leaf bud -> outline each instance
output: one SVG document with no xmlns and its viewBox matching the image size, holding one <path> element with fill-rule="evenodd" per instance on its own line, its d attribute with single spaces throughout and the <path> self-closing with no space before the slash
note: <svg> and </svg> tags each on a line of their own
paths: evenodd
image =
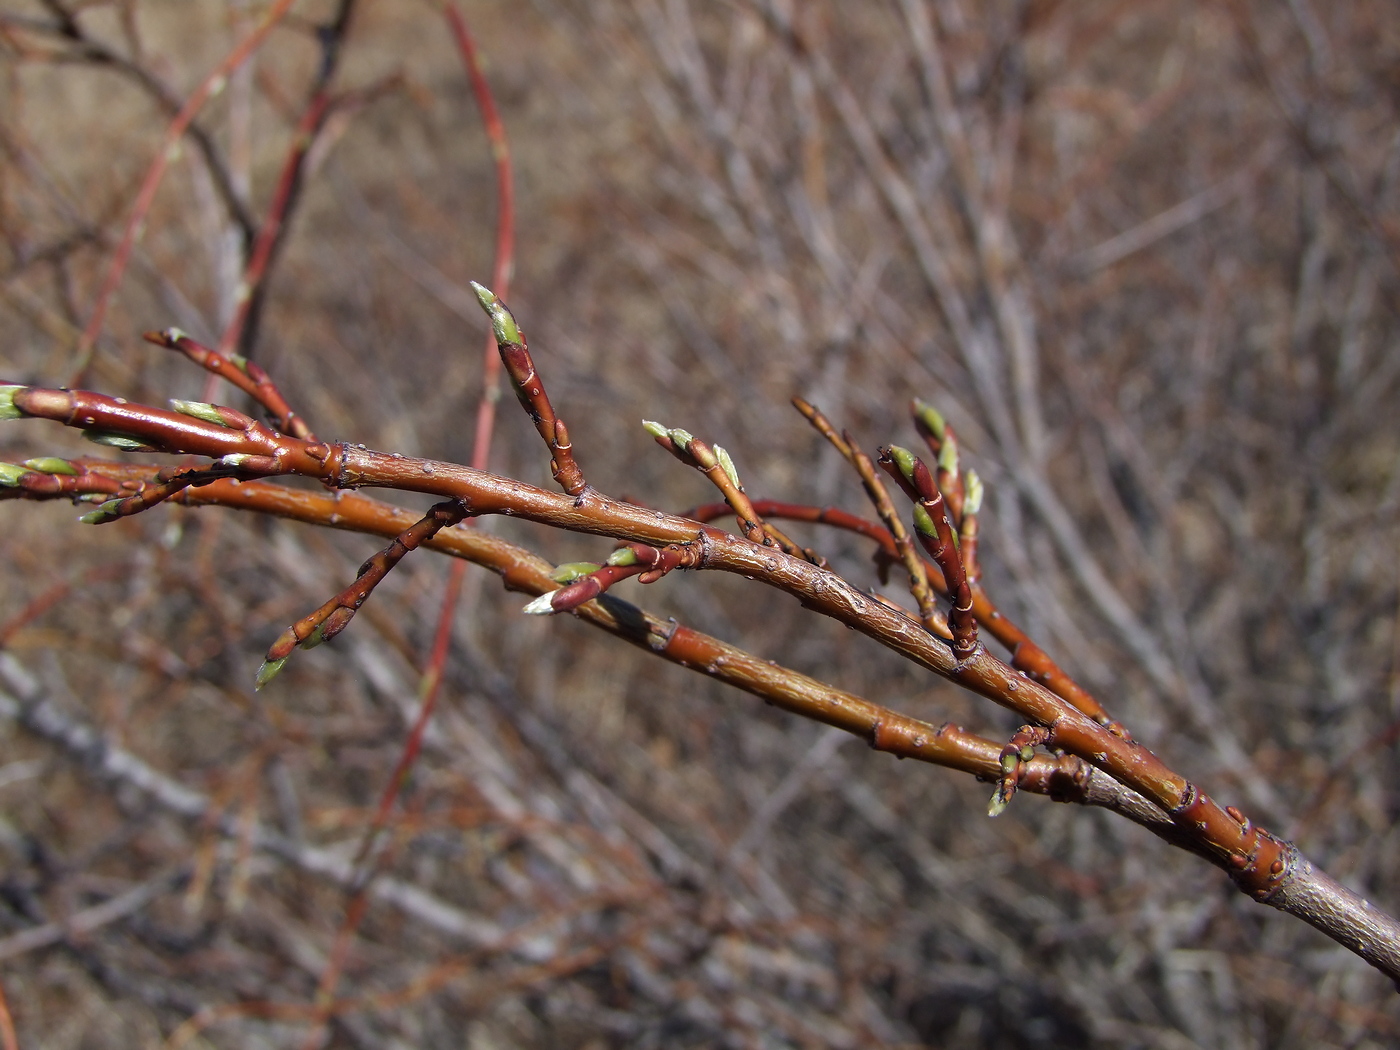
<svg viewBox="0 0 1400 1050">
<path fill-rule="evenodd" d="M 551 579 L 557 583 L 566 584 L 570 583 L 577 579 L 597 571 L 599 567 L 596 563 L 586 562 L 571 562 L 558 565 L 550 575 Z"/>
<path fill-rule="evenodd" d="M 29 470 L 38 473 L 68 475 L 77 475 L 80 471 L 66 460 L 55 457 L 42 457 L 26 460 L 23 465 Z"/>
<path fill-rule="evenodd" d="M 502 301 L 490 290 L 475 282 L 470 283 L 483 309 L 488 315 L 491 321 L 493 332 L 498 344 L 523 344 L 523 339 L 512 314 Z"/>
</svg>

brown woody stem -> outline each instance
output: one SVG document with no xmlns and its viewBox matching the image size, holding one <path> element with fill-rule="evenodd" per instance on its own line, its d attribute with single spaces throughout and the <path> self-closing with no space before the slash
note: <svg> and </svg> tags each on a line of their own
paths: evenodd
<svg viewBox="0 0 1400 1050">
<path fill-rule="evenodd" d="M 1028 724 L 1048 729 L 1056 747 L 1090 764 L 1159 808 L 1173 827 L 1160 831 L 1226 870 L 1241 890 L 1265 901 L 1309 899 L 1317 880 L 1296 866 L 1297 851 L 1234 811 L 1227 811 L 1148 750 L 1109 731 L 1048 690 L 994 658 L 983 646 L 961 659 L 913 619 L 870 598 L 841 577 L 777 550 L 696 522 L 615 500 L 591 490 L 573 498 L 456 464 L 404 457 L 343 444 L 315 444 L 276 434 L 259 423 L 240 431 L 94 393 L 27 387 L 0 387 L 0 415 L 40 416 L 81 428 L 128 434 L 171 455 L 246 456 L 264 469 L 315 477 L 335 488 L 374 486 L 427 493 L 460 501 L 473 514 L 505 513 L 558 528 L 658 546 L 689 545 L 695 550 L 695 567 L 729 572 L 755 579 L 798 598 L 804 605 L 846 624 L 914 662 L 1020 714 Z M 1315 916 L 1317 923 L 1394 978 L 1400 978 L 1400 936 L 1378 945 L 1362 934 L 1356 905 L 1332 896 L 1335 913 Z M 189 490 L 179 496 L 193 498 L 208 489 Z M 1381 923 L 1370 909 L 1364 921 Z"/>
</svg>

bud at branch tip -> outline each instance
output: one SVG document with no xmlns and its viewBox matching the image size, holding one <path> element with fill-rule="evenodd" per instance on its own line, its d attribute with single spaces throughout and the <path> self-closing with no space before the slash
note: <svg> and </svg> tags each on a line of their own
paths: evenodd
<svg viewBox="0 0 1400 1050">
<path fill-rule="evenodd" d="M 30 471 L 48 474 L 68 475 L 73 476 L 79 473 L 78 469 L 66 460 L 55 457 L 42 457 L 28 460 L 22 465 Z"/>
<path fill-rule="evenodd" d="M 586 562 L 560 563 L 550 575 L 551 579 L 558 583 L 567 584 L 577 579 L 597 571 L 599 567 L 596 563 Z"/>
<path fill-rule="evenodd" d="M 964 515 L 975 515 L 979 513 L 984 496 L 984 484 L 975 470 L 969 469 L 966 473 L 966 494 L 964 508 Z"/>
<path fill-rule="evenodd" d="M 897 467 L 902 475 L 910 484 L 914 484 L 914 475 L 917 458 L 913 453 L 906 449 L 898 446 L 889 446 L 889 453 L 890 457 Z"/>
<path fill-rule="evenodd" d="M 14 404 L 14 394 L 27 388 L 16 385 L 0 386 L 0 420 L 21 418 L 22 413 Z"/>
<path fill-rule="evenodd" d="M 549 615 L 555 612 L 552 603 L 553 596 L 560 592 L 556 590 L 545 593 L 539 596 L 524 607 L 523 612 L 529 615 Z"/>
<path fill-rule="evenodd" d="M 283 668 L 289 657 L 282 658 L 263 662 L 260 666 L 255 679 L 255 690 L 260 690 L 272 680 Z"/>
<path fill-rule="evenodd" d="M 716 445 L 713 450 L 719 464 L 735 488 L 742 488 L 736 468 L 729 453 L 721 446 Z"/>
<path fill-rule="evenodd" d="M 502 301 L 490 290 L 475 282 L 470 283 L 482 307 L 490 318 L 494 334 L 498 343 L 523 343 L 523 339 L 512 314 Z"/>
<path fill-rule="evenodd" d="M 118 518 L 117 508 L 125 501 L 121 499 L 113 499 L 104 502 L 94 510 L 79 517 L 79 522 L 85 524 L 99 525 Z"/>
<path fill-rule="evenodd" d="M 941 414 L 928 403 L 916 398 L 913 402 L 913 408 L 916 419 L 926 427 L 938 441 L 943 441 L 945 430 L 945 422 Z"/>
</svg>

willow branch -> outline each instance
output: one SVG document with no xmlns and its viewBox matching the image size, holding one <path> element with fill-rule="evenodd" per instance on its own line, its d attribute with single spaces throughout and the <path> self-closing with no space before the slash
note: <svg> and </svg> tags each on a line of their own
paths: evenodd
<svg viewBox="0 0 1400 1050">
<path fill-rule="evenodd" d="M 1311 904 L 1311 892 L 1284 892 L 1299 879 L 1311 879 L 1293 847 L 1254 824 L 1237 809 L 1223 807 L 1141 745 L 1113 734 L 1054 694 L 994 658 L 983 646 L 961 659 L 913 618 L 874 600 L 838 575 L 780 551 L 701 523 L 614 500 L 590 488 L 576 496 L 561 495 L 461 465 L 384 453 L 346 444 L 311 443 L 279 434 L 261 424 L 235 429 L 89 392 L 0 386 L 0 418 L 39 417 L 87 430 L 125 435 L 137 445 L 173 454 L 207 456 L 247 474 L 297 474 L 315 478 L 334 488 L 384 487 L 460 500 L 473 515 L 503 513 L 557 528 L 659 546 L 690 545 L 697 553 L 694 567 L 751 577 L 797 598 L 806 606 L 847 625 L 923 667 L 1018 713 L 1027 724 L 1045 728 L 1044 744 L 1082 759 L 1162 810 L 1172 822 L 1174 835 L 1231 875 L 1237 886 L 1254 898 L 1294 910 L 1394 978 L 1400 978 L 1400 926 L 1389 920 L 1396 936 L 1382 939 L 1361 932 L 1363 924 L 1381 920 L 1330 893 L 1331 911 L 1321 915 Z"/>
</svg>

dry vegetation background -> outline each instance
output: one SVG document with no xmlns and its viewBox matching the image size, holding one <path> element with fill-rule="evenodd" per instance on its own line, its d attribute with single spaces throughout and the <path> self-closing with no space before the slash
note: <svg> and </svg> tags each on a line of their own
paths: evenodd
<svg viewBox="0 0 1400 1050">
<path fill-rule="evenodd" d="M 1330 872 L 1395 911 L 1399 865 L 1400 405 L 1400 24 L 1390 3 L 820 2 L 795 3 L 804 48 L 793 47 L 754 4 L 671 0 L 473 0 L 462 5 L 485 53 L 516 161 L 521 229 L 512 304 L 595 486 L 676 510 L 713 497 L 638 426 L 654 418 L 728 446 L 754 495 L 863 510 L 856 480 L 786 404 L 801 393 L 871 447 L 912 438 L 904 407 L 915 393 L 943 407 L 990 486 L 984 550 L 992 596 L 1169 763 L 1298 843 Z M 1400 1041 L 1396 995 L 1369 967 L 1300 923 L 1249 903 L 1216 871 L 1121 821 L 1027 796 L 990 822 L 986 785 L 886 757 L 635 652 L 572 621 L 521 617 L 521 599 L 473 571 L 436 727 L 413 775 L 325 1045 L 355 1047 L 1381 1047 Z M 250 689 L 260 655 L 279 630 L 338 590 L 378 543 L 220 511 L 167 508 L 93 530 L 66 505 L 0 506 L 7 696 L 0 732 L 0 974 L 25 1048 L 157 1046 L 199 1013 L 197 1042 L 224 1047 L 301 1046 L 312 1026 L 267 1004 L 310 1004 L 348 900 L 349 862 L 399 752 L 448 566 L 428 553 L 409 558 L 335 644 L 299 656 L 264 694 Z M 316 159 L 254 352 L 320 434 L 407 453 L 466 460 L 484 324 L 465 282 L 489 279 L 495 210 L 491 158 L 460 63 L 433 5 L 363 1 L 336 82 L 348 88 L 399 72 L 403 85 L 332 126 Z M 65 382 L 106 259 L 168 118 L 128 76 L 81 61 L 38 0 L 0 2 L 0 373 L 10 381 Z M 196 151 L 187 148 L 161 193 L 87 384 L 135 399 L 199 398 L 204 376 L 137 335 L 172 323 L 213 341 L 230 309 L 238 243 Z M 917 716 L 1005 734 L 1011 718 L 744 581 L 681 576 L 624 597 Z M 263 209 L 318 57 L 312 29 L 334 5 L 309 0 L 201 118 Z M 138 29 L 141 61 L 184 97 L 227 51 L 250 12 L 232 0 L 87 3 L 83 27 L 128 57 Z M 523 415 L 504 413 L 493 469 L 548 485 L 545 459 Z M 55 427 L 9 424 L 2 458 L 91 450 Z M 492 523 L 556 560 L 602 557 L 606 543 Z M 874 581 L 865 549 L 836 534 L 805 533 L 850 579 Z M 67 937 L 49 924 L 114 900 L 119 918 Z M 56 728 L 46 736 L 15 721 L 22 697 L 43 697 Z"/>
</svg>

